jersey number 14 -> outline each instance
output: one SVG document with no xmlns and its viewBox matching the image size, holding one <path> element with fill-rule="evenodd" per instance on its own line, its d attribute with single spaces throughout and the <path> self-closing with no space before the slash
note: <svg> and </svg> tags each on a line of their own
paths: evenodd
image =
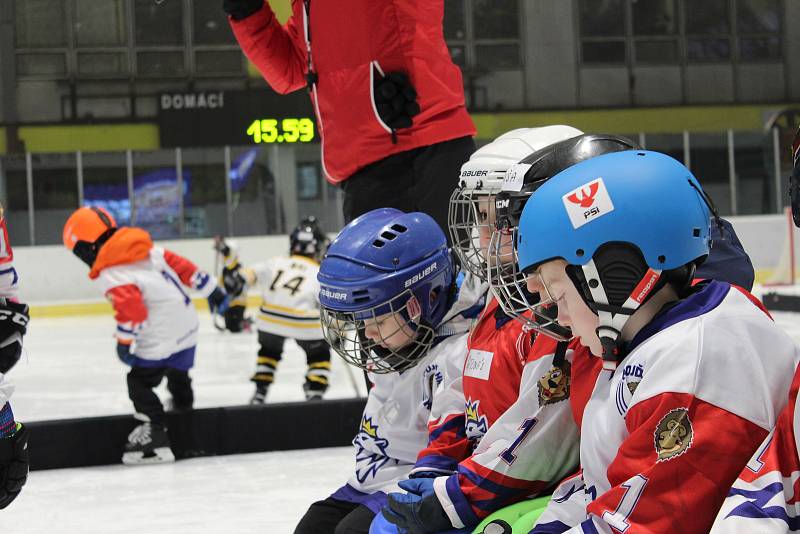
<svg viewBox="0 0 800 534">
<path fill-rule="evenodd" d="M 296 276 L 288 280 L 280 286 L 277 285 L 285 272 L 282 270 L 278 270 L 269 288 L 272 292 L 279 288 L 288 289 L 293 297 L 299 290 L 304 280 L 304 276 Z"/>
</svg>

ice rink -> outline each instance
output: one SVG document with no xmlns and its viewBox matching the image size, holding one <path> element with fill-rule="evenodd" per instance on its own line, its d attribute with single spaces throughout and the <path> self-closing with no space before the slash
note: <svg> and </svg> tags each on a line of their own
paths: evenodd
<svg viewBox="0 0 800 534">
<path fill-rule="evenodd" d="M 3 534 L 290 534 L 312 501 L 325 497 L 345 482 L 352 465 L 352 449 L 345 447 L 191 459 L 169 464 L 129 467 L 117 466 L 41 471 L 32 472 L 21 496 L 8 508 L 1 512 Z"/>
<path fill-rule="evenodd" d="M 18 420 L 29 421 L 132 413 L 132 406 L 127 396 L 126 381 L 127 366 L 117 359 L 114 340 L 115 322 L 111 315 L 58 318 L 35 318 L 31 321 L 25 341 L 25 353 L 10 375 L 17 388 L 13 398 L 13 407 Z M 249 379 L 254 370 L 258 346 L 255 332 L 238 334 L 222 333 L 214 328 L 208 313 L 200 313 L 200 332 L 195 367 L 192 373 L 197 408 L 246 404 L 255 389 Z M 286 341 L 284 355 L 267 402 L 300 401 L 304 399 L 302 388 L 306 366 L 304 353 L 293 341 Z M 356 393 L 343 362 L 336 356 L 332 363 L 331 385 L 326 398 L 355 397 Z M 360 395 L 365 395 L 364 379 L 359 370 L 352 368 L 351 373 Z M 160 391 L 163 400 L 169 397 L 163 383 Z"/>
<path fill-rule="evenodd" d="M 3 532 L 26 534 L 114 534 L 289 533 L 312 501 L 323 498 L 346 481 L 353 464 L 351 448 L 338 448 L 266 453 L 182 460 L 174 464 L 136 467 L 114 466 L 33 472 L 21 497 L 3 512 Z M 18 387 L 12 402 L 19 421 L 131 413 L 125 390 L 125 368 L 115 357 L 112 317 L 78 317 L 32 320 L 25 359 L 11 373 Z M 248 377 L 252 371 L 256 347 L 255 334 L 221 334 L 212 327 L 208 315 L 201 315 L 201 340 L 194 374 L 198 407 L 240 404 L 252 393 Z M 300 400 L 305 357 L 293 343 L 288 347 L 270 401 Z M 353 396 L 353 391 L 342 362 L 335 358 L 331 397 Z M 800 314 L 774 313 L 776 321 L 800 343 Z M 354 373 L 356 383 L 363 388 L 359 373 Z"/>
</svg>

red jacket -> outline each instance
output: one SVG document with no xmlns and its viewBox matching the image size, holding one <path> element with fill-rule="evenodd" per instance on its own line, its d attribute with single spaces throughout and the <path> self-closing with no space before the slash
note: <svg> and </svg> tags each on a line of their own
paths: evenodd
<svg viewBox="0 0 800 534">
<path fill-rule="evenodd" d="M 465 106 L 461 71 L 452 63 L 443 35 L 443 0 L 310 0 L 310 17 L 312 69 L 318 75 L 311 96 L 321 137 L 322 161 L 328 180 L 335 184 L 346 179 L 360 168 L 393 154 L 461 137 L 474 135 L 476 131 Z M 292 0 L 293 13 L 286 25 L 281 26 L 267 3 L 256 13 L 240 21 L 230 20 L 233 31 L 244 53 L 257 67 L 274 90 L 284 94 L 306 87 L 305 75 L 308 69 L 304 0 Z M 390 129 L 379 119 L 372 96 L 373 76 L 394 71 L 407 72 L 417 92 L 421 113 L 414 116 L 411 128 L 397 130 L 397 143 L 393 144 Z"/>
</svg>

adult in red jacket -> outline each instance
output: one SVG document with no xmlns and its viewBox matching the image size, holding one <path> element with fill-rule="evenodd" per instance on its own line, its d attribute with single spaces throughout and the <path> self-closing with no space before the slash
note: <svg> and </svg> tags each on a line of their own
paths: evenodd
<svg viewBox="0 0 800 534">
<path fill-rule="evenodd" d="M 447 235 L 447 202 L 458 178 L 460 166 L 475 149 L 472 137 L 476 132 L 465 106 L 461 70 L 452 63 L 443 35 L 443 0 L 292 0 L 293 14 L 283 27 L 265 0 L 224 0 L 224 7 L 241 48 L 275 91 L 283 94 L 308 87 L 322 140 L 322 164 L 329 183 L 341 184 L 345 194 L 344 212 L 347 222 L 376 207 L 393 207 L 407 211 L 423 211 L 435 218 Z"/>
</svg>

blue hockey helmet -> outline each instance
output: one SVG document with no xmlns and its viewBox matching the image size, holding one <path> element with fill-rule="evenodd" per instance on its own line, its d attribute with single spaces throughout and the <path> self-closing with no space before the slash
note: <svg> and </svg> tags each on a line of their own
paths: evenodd
<svg viewBox="0 0 800 534">
<path fill-rule="evenodd" d="M 455 276 L 453 264 L 444 233 L 431 217 L 423 213 L 407 213 L 391 208 L 380 208 L 362 215 L 345 227 L 331 244 L 319 269 L 320 298 L 323 332 L 330 345 L 349 363 L 374 372 L 393 372 L 409 367 L 425 354 L 433 341 L 434 333 L 448 311 Z M 415 334 L 409 345 L 399 349 L 388 349 L 384 343 L 366 338 L 363 324 L 391 313 L 397 314 L 397 329 L 406 328 Z"/>
<path fill-rule="evenodd" d="M 569 167 L 541 185 L 526 203 L 521 216 L 516 244 L 520 269 L 528 273 L 549 260 L 564 259 L 569 266 L 567 271 L 588 305 L 600 318 L 598 335 L 603 344 L 604 360 L 614 363 L 623 355 L 619 333 L 630 315 L 658 289 L 669 281 L 690 279 L 696 265 L 703 261 L 709 252 L 710 226 L 710 203 L 697 180 L 687 168 L 670 156 L 652 151 L 630 150 L 598 156 Z"/>
</svg>

